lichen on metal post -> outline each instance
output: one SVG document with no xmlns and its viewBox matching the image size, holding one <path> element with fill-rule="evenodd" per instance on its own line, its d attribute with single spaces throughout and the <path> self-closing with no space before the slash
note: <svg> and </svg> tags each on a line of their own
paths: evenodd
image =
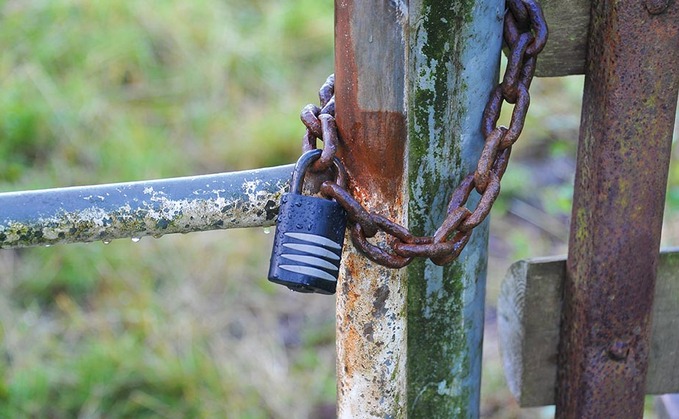
<svg viewBox="0 0 679 419">
<path fill-rule="evenodd" d="M 504 12 L 504 2 L 497 0 L 470 0 L 451 2 L 428 0 L 410 1 L 409 91 L 408 110 L 409 199 L 408 216 L 409 229 L 418 235 L 431 235 L 446 215 L 446 204 L 452 191 L 466 175 L 474 170 L 484 142 L 480 129 L 483 109 L 493 87 L 497 84 Z M 479 417 L 479 408 L 488 230 L 488 221 L 474 230 L 470 243 L 457 260 L 446 267 L 435 266 L 430 260 L 419 260 L 408 266 L 408 413 L 410 417 Z"/>
<path fill-rule="evenodd" d="M 16 192 L 0 193 L 0 249 L 99 241 L 107 242 L 114 239 L 150 236 L 244 227 L 269 226 L 274 224 L 281 195 L 288 190 L 292 165 L 264 169 L 177 178 Z"/>
</svg>

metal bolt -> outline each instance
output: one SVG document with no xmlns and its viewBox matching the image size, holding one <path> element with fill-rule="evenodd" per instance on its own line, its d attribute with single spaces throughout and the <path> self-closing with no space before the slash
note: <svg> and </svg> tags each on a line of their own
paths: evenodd
<svg viewBox="0 0 679 419">
<path fill-rule="evenodd" d="M 650 14 L 655 15 L 661 14 L 665 12 L 669 6 L 671 0 L 645 0 L 644 3 L 647 10 Z"/>
<path fill-rule="evenodd" d="M 621 340 L 617 340 L 610 345 L 608 349 L 608 354 L 610 358 L 616 361 L 622 361 L 626 359 L 629 353 L 629 342 Z"/>
</svg>

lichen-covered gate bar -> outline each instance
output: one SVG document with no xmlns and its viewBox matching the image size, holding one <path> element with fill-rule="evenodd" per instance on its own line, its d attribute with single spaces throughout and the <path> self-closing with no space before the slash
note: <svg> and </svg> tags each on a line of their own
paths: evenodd
<svg viewBox="0 0 679 419">
<path fill-rule="evenodd" d="M 273 168 L 179 178 L 29 191 L 0 193 L 0 248 L 10 248 L 97 241 L 107 242 L 114 239 L 143 237 L 231 228 L 273 225 L 281 196 L 288 189 L 292 164 Z"/>
</svg>

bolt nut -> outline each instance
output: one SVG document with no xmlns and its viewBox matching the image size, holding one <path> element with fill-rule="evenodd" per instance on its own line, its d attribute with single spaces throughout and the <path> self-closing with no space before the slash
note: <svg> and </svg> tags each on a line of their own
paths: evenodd
<svg viewBox="0 0 679 419">
<path fill-rule="evenodd" d="M 629 354 L 630 346 L 628 342 L 621 340 L 617 340 L 610 345 L 608 349 L 608 356 L 612 359 L 616 361 L 623 361 L 627 358 Z"/>
</svg>

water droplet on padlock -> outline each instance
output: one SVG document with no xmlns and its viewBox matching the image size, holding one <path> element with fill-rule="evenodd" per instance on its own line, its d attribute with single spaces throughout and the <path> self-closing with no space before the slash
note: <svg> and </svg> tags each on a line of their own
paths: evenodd
<svg viewBox="0 0 679 419">
<path fill-rule="evenodd" d="M 267 235 L 271 233 L 271 228 L 267 226 L 268 227 L 263 227 L 263 229 L 262 229 L 264 234 L 268 234 Z"/>
<path fill-rule="evenodd" d="M 133 237 L 131 238 L 132 242 L 136 243 L 140 241 L 141 239 L 141 237 Z"/>
</svg>

